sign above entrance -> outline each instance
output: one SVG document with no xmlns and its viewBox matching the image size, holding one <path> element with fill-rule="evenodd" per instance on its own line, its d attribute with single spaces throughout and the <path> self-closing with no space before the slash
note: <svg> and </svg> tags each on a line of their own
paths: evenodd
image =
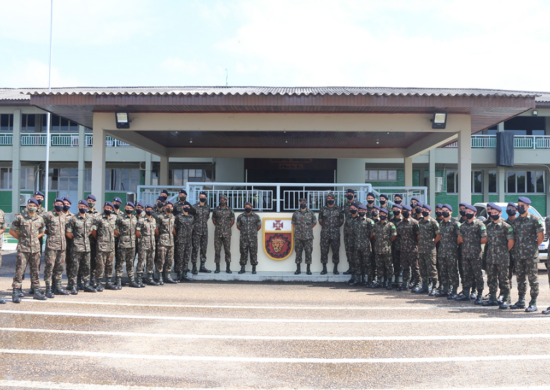
<svg viewBox="0 0 550 390">
<path fill-rule="evenodd" d="M 291 218 L 265 218 L 263 221 L 264 243 L 264 249 L 268 257 L 276 261 L 284 260 L 289 257 L 293 249 L 293 231 L 291 222 Z"/>
<path fill-rule="evenodd" d="M 247 158 L 245 161 L 245 169 L 252 170 L 256 169 L 263 170 L 336 170 L 337 166 L 337 159 L 323 159 L 291 158 L 285 159 L 287 158 L 257 159 Z"/>
</svg>

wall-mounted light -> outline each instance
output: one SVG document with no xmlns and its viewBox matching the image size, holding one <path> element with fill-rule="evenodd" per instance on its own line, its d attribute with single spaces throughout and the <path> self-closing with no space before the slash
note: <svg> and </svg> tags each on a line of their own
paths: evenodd
<svg viewBox="0 0 550 390">
<path fill-rule="evenodd" d="M 115 113 L 116 119 L 116 125 L 117 129 L 128 129 L 130 128 L 130 124 L 129 115 L 127 112 L 117 112 Z"/>
<path fill-rule="evenodd" d="M 446 128 L 447 114 L 446 112 L 434 112 L 433 118 L 431 119 L 432 123 L 432 129 L 444 129 Z"/>
<path fill-rule="evenodd" d="M 537 110 L 533 110 L 532 113 L 533 116 L 538 116 L 538 111 Z"/>
</svg>

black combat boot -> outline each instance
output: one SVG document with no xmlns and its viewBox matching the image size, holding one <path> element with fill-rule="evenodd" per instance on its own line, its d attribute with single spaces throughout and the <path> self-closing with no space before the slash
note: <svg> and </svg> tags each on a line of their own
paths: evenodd
<svg viewBox="0 0 550 390">
<path fill-rule="evenodd" d="M 550 307 L 546 308 L 548 309 L 542 311 L 541 313 L 545 315 L 546 315 L 550 314 Z"/>
<path fill-rule="evenodd" d="M 429 292 L 429 296 L 433 296 L 435 297 L 438 293 L 437 285 L 437 281 L 436 280 L 432 280 L 432 287 L 430 291 Z"/>
<path fill-rule="evenodd" d="M 423 281 L 421 285 L 419 285 L 410 292 L 416 294 L 420 293 L 427 292 L 427 284 Z M 425 291 L 424 289 L 425 287 Z"/>
<path fill-rule="evenodd" d="M 35 288 L 34 290 L 33 299 L 40 300 L 47 300 L 47 297 L 44 295 L 43 294 L 39 288 Z"/>
<path fill-rule="evenodd" d="M 105 289 L 112 290 L 116 290 L 116 286 L 112 284 L 111 278 L 107 277 L 106 280 Z"/>
<path fill-rule="evenodd" d="M 220 263 L 216 263 L 216 268 L 214 272 L 215 273 L 220 273 Z"/>
<path fill-rule="evenodd" d="M 71 295 L 78 295 L 78 291 L 75 285 L 71 282 L 70 282 L 67 287 L 68 290 Z"/>
<path fill-rule="evenodd" d="M 506 294 L 508 295 L 501 297 L 503 298 L 499 305 L 499 309 L 505 310 L 503 309 L 508 309 L 511 302 L 510 301 L 510 294 Z"/>
<path fill-rule="evenodd" d="M 518 300 L 515 304 L 510 306 L 510 309 L 514 309 L 512 310 L 519 309 L 525 309 L 526 305 L 525 304 L 525 297 L 524 295 L 520 295 L 518 298 Z"/>
<path fill-rule="evenodd" d="M 384 282 L 382 277 L 378 278 L 372 283 L 372 288 L 381 288 L 383 286 L 383 282 Z"/>
<path fill-rule="evenodd" d="M 82 279 L 79 275 L 77 278 L 77 289 L 80 291 L 84 290 L 84 286 L 82 282 Z"/>
<path fill-rule="evenodd" d="M 483 305 L 482 306 L 488 307 L 491 306 L 499 306 L 499 304 L 497 300 L 494 295 L 495 294 L 489 294 L 489 299 L 481 304 Z"/>
<path fill-rule="evenodd" d="M 392 290 L 393 288 L 392 282 L 390 277 L 386 282 L 385 286 L 386 290 Z"/>
<path fill-rule="evenodd" d="M 356 276 L 352 275 L 352 276 L 348 282 L 346 283 L 350 286 L 355 286 L 359 285 L 359 281 L 358 281 Z"/>
<path fill-rule="evenodd" d="M 362 276 L 361 274 L 361 285 L 366 287 L 369 283 L 368 277 L 367 276 L 363 274 Z"/>
<path fill-rule="evenodd" d="M 69 293 L 67 291 L 63 290 L 61 284 L 61 280 L 55 280 L 54 282 L 54 286 L 53 293 L 57 295 L 69 295 Z"/>
<path fill-rule="evenodd" d="M 140 288 L 140 286 L 137 282 L 136 284 L 135 278 L 132 272 L 128 275 L 129 277 L 129 287 L 138 288 Z"/>
<path fill-rule="evenodd" d="M 21 298 L 19 296 L 19 292 L 17 288 L 13 288 L 12 293 L 12 302 L 17 304 L 21 302 Z"/>
<path fill-rule="evenodd" d="M 350 266 L 349 266 L 347 271 L 343 272 L 344 275 L 350 275 L 352 274 L 352 270 Z"/>
<path fill-rule="evenodd" d="M 434 295 L 437 297 L 446 297 L 448 296 L 448 292 L 449 290 L 448 286 L 444 286 L 440 291 L 440 292 Z"/>
<path fill-rule="evenodd" d="M 121 290 L 122 288 L 122 277 L 116 277 L 116 290 Z"/>
<path fill-rule="evenodd" d="M 24 297 L 24 293 L 22 292 L 22 288 L 19 288 L 18 291 L 18 295 L 21 299 L 22 298 Z"/>
<path fill-rule="evenodd" d="M 52 299 L 56 297 L 52 291 L 51 284 L 50 282 L 46 282 L 46 297 Z"/>
<path fill-rule="evenodd" d="M 406 291 L 408 287 L 408 280 L 404 279 L 401 284 L 396 288 L 396 291 Z"/>
<path fill-rule="evenodd" d="M 478 291 L 474 304 L 478 305 L 482 305 L 483 301 L 482 300 L 483 296 L 482 292 L 484 291 L 482 290 L 478 290 Z M 475 294 L 471 294 L 470 297 L 473 295 Z"/>
<path fill-rule="evenodd" d="M 322 275 L 326 275 L 328 273 L 327 268 L 327 264 L 322 264 L 323 268 L 320 274 Z"/>
<path fill-rule="evenodd" d="M 89 281 L 84 284 L 84 292 L 96 293 L 96 292 L 95 288 L 92 287 Z"/>
<path fill-rule="evenodd" d="M 207 269 L 206 269 L 205 265 L 205 261 L 201 261 L 201 263 L 200 267 L 199 272 L 206 273 L 211 273 L 211 271 Z"/>
<path fill-rule="evenodd" d="M 158 286 L 159 284 L 154 280 L 153 273 L 148 273 L 147 275 L 147 279 L 146 281 L 147 285 L 152 286 Z"/>
<path fill-rule="evenodd" d="M 484 301 L 488 301 L 492 300 L 493 297 L 492 297 L 491 293 L 486 294 L 488 295 L 483 296 L 482 300 Z"/>
<path fill-rule="evenodd" d="M 252 265 L 252 274 L 256 274 L 257 273 L 256 269 L 256 265 Z"/>
<path fill-rule="evenodd" d="M 183 273 L 182 271 L 176 271 L 176 276 L 175 281 L 179 283 L 181 280 Z"/>
<path fill-rule="evenodd" d="M 229 274 L 233 273 L 232 272 L 230 268 L 230 263 L 228 262 L 226 262 L 226 270 L 225 272 Z"/>
<path fill-rule="evenodd" d="M 297 275 L 301 274 L 301 265 L 299 262 L 297 265 L 297 268 L 295 272 L 295 275 Z"/>
<path fill-rule="evenodd" d="M 197 275 L 198 274 L 197 265 L 196 263 L 192 263 L 192 273 L 193 275 Z M 202 263 L 201 264 L 202 266 Z"/>
<path fill-rule="evenodd" d="M 90 285 L 95 289 L 97 286 L 97 282 L 95 277 L 93 275 L 90 279 Z"/>
<path fill-rule="evenodd" d="M 164 282 L 166 283 L 173 284 L 177 284 L 177 281 L 173 280 L 171 276 L 171 273 L 167 271 L 165 271 L 164 274 Z"/>
<path fill-rule="evenodd" d="M 104 291 L 104 287 L 102 283 L 101 284 L 101 280 L 98 280 L 95 288 L 96 290 L 96 292 L 102 292 Z"/>
<path fill-rule="evenodd" d="M 239 272 L 237 273 L 240 274 L 244 274 L 246 272 L 245 269 L 245 265 L 241 265 L 241 268 Z"/>
<path fill-rule="evenodd" d="M 195 280 L 191 278 L 188 274 L 188 272 L 184 272 L 181 278 L 181 282 L 192 282 Z"/>
<path fill-rule="evenodd" d="M 538 310 L 537 305 L 537 299 L 535 296 L 533 299 L 533 296 L 530 302 L 529 301 L 529 305 L 525 310 L 525 312 L 534 312 Z"/>
<path fill-rule="evenodd" d="M 141 273 L 137 273 L 137 277 L 136 281 L 140 288 L 144 288 L 145 286 L 145 284 L 143 282 L 143 273 L 139 272 Z"/>
<path fill-rule="evenodd" d="M 457 287 L 453 286 L 449 293 L 447 297 L 448 300 L 452 300 L 456 298 L 457 296 Z"/>
<path fill-rule="evenodd" d="M 307 264 L 306 267 L 306 274 L 308 275 L 312 275 L 312 273 L 310 269 L 310 264 Z"/>
<path fill-rule="evenodd" d="M 337 263 L 335 264 L 334 265 L 333 274 L 335 275 L 339 275 L 338 267 L 338 263 Z"/>
</svg>

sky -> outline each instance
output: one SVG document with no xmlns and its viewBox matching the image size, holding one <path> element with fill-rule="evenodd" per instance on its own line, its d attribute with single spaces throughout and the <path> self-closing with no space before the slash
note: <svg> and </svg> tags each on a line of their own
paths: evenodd
<svg viewBox="0 0 550 390">
<path fill-rule="evenodd" d="M 53 0 L 53 25 L 52 87 L 97 86 L 226 86 L 226 79 L 229 86 L 343 86 L 481 88 L 541 91 L 550 91 L 550 78 L 545 73 L 550 57 L 549 0 L 512 1 L 504 0 L 391 0 L 374 1 L 368 0 L 225 0 Z M 0 0 L 0 87 L 48 87 L 50 0 Z"/>
</svg>

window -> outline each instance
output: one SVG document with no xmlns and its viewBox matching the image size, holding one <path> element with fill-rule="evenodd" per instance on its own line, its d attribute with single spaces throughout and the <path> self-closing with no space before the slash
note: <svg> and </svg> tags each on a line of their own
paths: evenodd
<svg viewBox="0 0 550 390">
<path fill-rule="evenodd" d="M 480 194 L 483 193 L 483 171 L 473 171 L 472 174 L 472 193 L 476 194 Z"/>
<path fill-rule="evenodd" d="M 458 177 L 458 171 L 452 171 L 446 170 L 447 192 L 449 194 L 454 194 L 458 193 L 459 184 Z M 471 171 L 471 181 L 472 179 L 471 187 L 472 193 L 480 194 L 483 193 L 483 171 Z"/>
<path fill-rule="evenodd" d="M 23 114 L 22 117 L 21 127 L 21 131 L 26 132 L 35 132 L 36 130 L 35 123 L 36 125 L 36 115 L 34 114 Z"/>
<path fill-rule="evenodd" d="M 34 171 L 35 171 L 33 167 L 23 167 L 21 168 L 20 177 L 20 189 L 23 190 L 34 190 Z"/>
<path fill-rule="evenodd" d="M 489 193 L 497 193 L 497 175 L 496 171 L 489 171 Z"/>
<path fill-rule="evenodd" d="M 5 190 L 11 190 L 12 188 L 12 173 L 11 168 L 0 168 L 0 189 Z"/>
<path fill-rule="evenodd" d="M 54 132 L 78 132 L 78 124 L 74 122 L 72 122 L 64 118 L 62 118 L 56 115 L 52 115 L 51 118 L 51 131 Z M 44 119 L 44 127 L 45 129 L 46 119 Z"/>
<path fill-rule="evenodd" d="M 544 178 L 544 171 L 506 171 L 506 194 L 533 194 L 538 193 L 543 194 L 545 193 Z"/>
<path fill-rule="evenodd" d="M 397 182 L 397 170 L 366 170 L 365 175 L 365 181 L 386 182 Z"/>
<path fill-rule="evenodd" d="M 169 171 L 169 181 L 170 185 L 175 186 L 185 186 L 189 182 L 205 182 L 212 181 L 213 175 L 213 170 L 199 169 L 174 169 Z M 155 176 L 152 180 L 154 182 L 156 178 Z"/>
<path fill-rule="evenodd" d="M 0 131 L 13 131 L 13 114 L 0 114 Z"/>
<path fill-rule="evenodd" d="M 448 194 L 452 194 L 457 193 L 457 189 L 458 173 L 457 171 L 447 171 L 446 175 L 447 187 L 447 192 Z"/>
<path fill-rule="evenodd" d="M 140 183 L 140 169 L 106 169 L 105 180 L 106 178 L 105 189 L 107 191 L 133 192 L 137 192 L 137 187 Z"/>
</svg>

